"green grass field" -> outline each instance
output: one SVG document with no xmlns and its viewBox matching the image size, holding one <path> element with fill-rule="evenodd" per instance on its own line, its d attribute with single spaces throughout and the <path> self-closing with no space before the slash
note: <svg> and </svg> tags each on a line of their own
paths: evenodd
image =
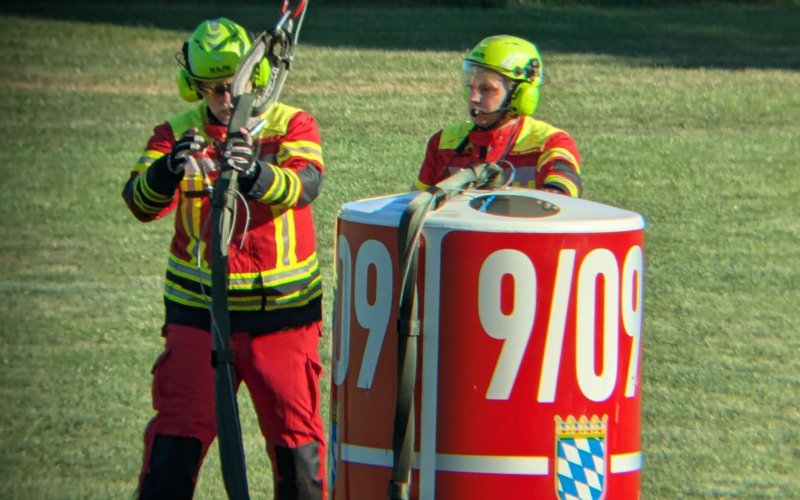
<svg viewBox="0 0 800 500">
<path fill-rule="evenodd" d="M 330 323 L 333 225 L 340 204 L 364 197 L 405 191 L 415 177 L 429 134 L 464 117 L 459 71 L 463 53 L 482 37 L 504 31 L 538 42 L 550 80 L 536 116 L 572 133 L 583 155 L 585 197 L 639 212 L 646 217 L 646 305 L 642 369 L 643 499 L 800 499 L 800 171 L 800 10 L 709 6 L 637 9 L 573 7 L 500 10 L 386 9 L 315 7 L 312 2 L 283 101 L 307 109 L 320 123 L 327 171 L 323 193 L 314 205 L 326 290 L 326 323 Z M 91 499 L 130 498 L 140 466 L 141 434 L 150 416 L 150 368 L 161 347 L 162 283 L 172 223 L 139 224 L 128 212 L 119 194 L 154 125 L 188 106 L 176 96 L 174 54 L 199 20 L 224 14 L 252 29 L 265 28 L 277 19 L 277 2 L 262 7 L 148 4 L 123 8 L 107 3 L 4 3 L 0 10 L 0 169 L 0 450 L 0 499 Z M 240 394 L 252 497 L 272 498 L 268 464 L 245 390 Z M 215 445 L 200 477 L 196 499 L 225 498 Z M 330 335 L 321 349 L 326 365 L 330 363 Z"/>
</svg>

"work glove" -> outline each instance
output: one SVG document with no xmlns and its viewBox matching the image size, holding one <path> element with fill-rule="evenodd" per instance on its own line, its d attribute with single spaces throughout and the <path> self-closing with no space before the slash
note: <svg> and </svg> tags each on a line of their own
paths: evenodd
<svg viewBox="0 0 800 500">
<path fill-rule="evenodd" d="M 242 128 L 237 132 L 231 133 L 228 137 L 223 154 L 223 159 L 225 164 L 239 172 L 239 190 L 244 193 L 248 193 L 253 186 L 258 176 L 260 169 L 256 161 L 258 154 L 258 145 L 254 145 L 253 139 L 247 129 Z"/>
<path fill-rule="evenodd" d="M 472 168 L 477 174 L 482 172 L 482 179 L 476 187 L 485 189 L 489 189 L 501 187 L 503 183 L 503 169 L 499 165 L 492 163 L 478 163 L 476 164 L 470 164 L 467 168 Z"/>
<path fill-rule="evenodd" d="M 256 155 L 252 137 L 246 129 L 242 128 L 237 132 L 230 134 L 226 145 L 226 149 L 223 154 L 225 164 L 233 168 L 239 172 L 241 176 L 248 177 L 253 175 L 256 167 Z"/>
<path fill-rule="evenodd" d="M 198 128 L 192 128 L 184 133 L 174 145 L 171 151 L 167 156 L 166 163 L 167 170 L 173 175 L 182 177 L 184 173 L 185 162 L 192 153 L 199 151 L 205 146 L 205 140 L 202 136 L 198 135 Z"/>
<path fill-rule="evenodd" d="M 486 171 L 487 181 L 483 188 L 489 189 L 498 188 L 502 186 L 504 182 L 503 173 L 503 168 L 495 163 L 487 164 Z"/>
</svg>

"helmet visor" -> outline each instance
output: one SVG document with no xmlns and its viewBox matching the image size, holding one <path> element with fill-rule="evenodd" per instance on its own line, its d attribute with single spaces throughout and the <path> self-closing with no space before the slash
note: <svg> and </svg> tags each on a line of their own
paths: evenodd
<svg viewBox="0 0 800 500">
<path fill-rule="evenodd" d="M 514 82 L 510 79 L 501 74 L 482 65 L 466 60 L 463 65 L 463 86 L 466 98 L 469 103 L 477 105 L 481 108 L 486 108 L 481 111 L 490 111 L 499 108 L 506 102 L 508 95 L 512 88 Z"/>
</svg>

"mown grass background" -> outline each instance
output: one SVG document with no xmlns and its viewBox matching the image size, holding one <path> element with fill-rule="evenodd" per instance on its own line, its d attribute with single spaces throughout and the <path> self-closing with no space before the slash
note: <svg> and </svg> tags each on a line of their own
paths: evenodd
<svg viewBox="0 0 800 500">
<path fill-rule="evenodd" d="M 512 10 L 337 7 L 311 5 L 283 101 L 306 109 L 319 120 L 327 169 L 324 190 L 314 207 L 325 283 L 326 332 L 330 330 L 333 223 L 340 204 L 368 196 L 405 191 L 415 177 L 429 134 L 465 116 L 458 89 L 461 57 L 480 38 L 505 31 L 538 42 L 550 80 L 536 116 L 572 133 L 583 156 L 585 197 L 642 213 L 646 218 L 646 304 L 642 373 L 644 471 L 642 499 L 800 499 L 800 275 L 798 269 L 800 246 L 800 12 L 796 9 L 710 5 L 642 8 L 540 7 Z M 131 497 L 141 464 L 141 433 L 150 417 L 150 367 L 161 349 L 162 287 L 171 223 L 138 224 L 128 212 L 119 194 L 154 125 L 189 106 L 176 97 L 174 54 L 194 26 L 204 18 L 226 15 L 254 30 L 274 24 L 278 5 L 150 4 L 4 2 L 0 14 L 0 319 L 0 499 L 102 499 Z M 269 468 L 246 391 L 240 393 L 252 497 L 272 498 Z M 225 498 L 215 445 L 201 475 L 196 498 Z M 320 348 L 327 368 L 330 362 L 330 335 Z"/>
</svg>

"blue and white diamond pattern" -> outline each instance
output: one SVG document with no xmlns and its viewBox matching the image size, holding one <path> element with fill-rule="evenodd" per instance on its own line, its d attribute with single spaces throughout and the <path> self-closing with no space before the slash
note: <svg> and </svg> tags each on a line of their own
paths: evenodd
<svg viewBox="0 0 800 500">
<path fill-rule="evenodd" d="M 568 438 L 557 440 L 557 462 L 556 466 L 557 480 L 557 492 L 560 500 L 599 500 L 603 497 L 605 481 L 605 440 L 596 438 Z"/>
</svg>

